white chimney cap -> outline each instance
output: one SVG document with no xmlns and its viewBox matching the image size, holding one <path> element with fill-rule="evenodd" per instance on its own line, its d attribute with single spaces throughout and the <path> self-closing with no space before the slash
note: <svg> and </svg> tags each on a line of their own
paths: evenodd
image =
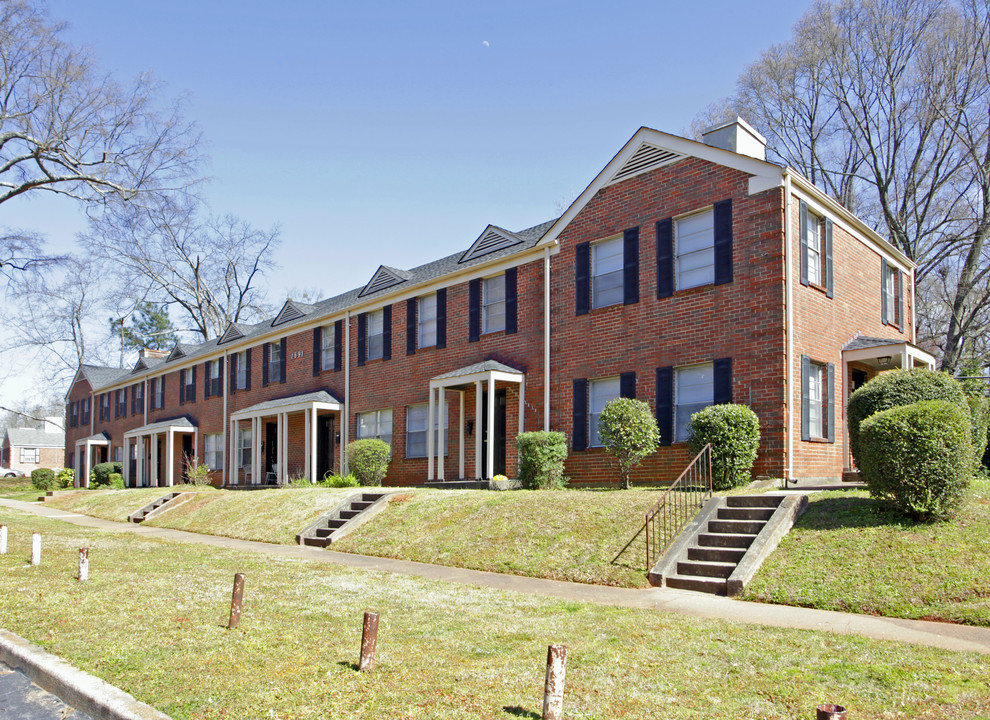
<svg viewBox="0 0 990 720">
<path fill-rule="evenodd" d="M 734 119 L 705 129 L 702 133 L 704 144 L 762 160 L 766 160 L 766 150 L 767 140 L 742 118 L 737 117 Z"/>
</svg>

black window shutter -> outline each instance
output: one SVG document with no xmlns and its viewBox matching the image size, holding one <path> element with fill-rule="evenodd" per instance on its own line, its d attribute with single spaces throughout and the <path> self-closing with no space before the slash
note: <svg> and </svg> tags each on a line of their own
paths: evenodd
<svg viewBox="0 0 990 720">
<path fill-rule="evenodd" d="M 195 364 L 191 369 L 191 382 L 190 391 L 187 395 L 187 400 L 194 403 L 196 401 L 197 367 Z"/>
<path fill-rule="evenodd" d="M 826 398 L 827 406 L 827 413 L 826 417 L 827 427 L 827 439 L 829 443 L 835 443 L 835 437 L 834 419 L 835 415 L 834 408 L 835 365 L 829 362 L 826 369 L 826 382 L 827 394 Z"/>
<path fill-rule="evenodd" d="M 179 382 L 180 386 L 180 392 L 179 394 L 180 404 L 183 404 L 185 401 L 185 395 L 186 383 L 185 376 L 186 372 L 183 368 L 180 372 L 180 378 Z"/>
<path fill-rule="evenodd" d="M 229 364 L 230 368 L 229 379 L 229 392 L 233 393 L 237 389 L 235 384 L 238 371 L 239 354 L 234 354 L 229 356 Z"/>
<path fill-rule="evenodd" d="M 366 360 L 367 322 L 367 318 L 366 313 L 359 313 L 357 321 L 357 352 L 358 356 L 357 361 L 357 366 L 363 366 Z"/>
<path fill-rule="evenodd" d="M 623 281 L 624 303 L 626 305 L 638 303 L 639 299 L 639 227 L 624 230 L 623 245 Z"/>
<path fill-rule="evenodd" d="M 656 391 L 657 405 L 656 414 L 661 446 L 668 446 L 672 444 L 673 435 L 674 391 L 674 368 L 670 366 L 656 368 Z"/>
<path fill-rule="evenodd" d="M 881 287 L 882 309 L 882 323 L 887 326 L 888 310 L 888 298 L 886 293 L 887 277 L 889 270 L 885 260 L 882 256 L 881 258 Z"/>
<path fill-rule="evenodd" d="M 447 293 L 446 288 L 442 288 L 437 291 L 436 298 L 436 347 L 441 349 L 446 347 L 446 305 Z"/>
<path fill-rule="evenodd" d="M 733 235 L 732 202 L 731 198 L 714 204 L 714 271 L 715 277 L 714 284 L 718 285 L 733 282 Z"/>
<path fill-rule="evenodd" d="M 824 222 L 825 271 L 826 275 L 826 293 L 829 298 L 834 297 L 833 255 L 833 222 L 826 218 Z"/>
<path fill-rule="evenodd" d="M 391 359 L 392 316 L 392 306 L 388 305 L 383 308 L 383 347 L 382 360 L 386 361 Z"/>
<path fill-rule="evenodd" d="M 587 411 L 588 405 L 587 379 L 573 379 L 573 415 L 572 438 L 572 450 L 581 452 L 587 448 L 588 436 L 588 415 Z"/>
<path fill-rule="evenodd" d="M 713 404 L 726 404 L 732 402 L 732 362 L 731 358 L 714 359 L 713 366 Z"/>
<path fill-rule="evenodd" d="M 223 393 L 224 371 L 224 364 L 222 360 L 218 359 L 217 361 L 218 371 L 217 395 L 222 397 Z"/>
<path fill-rule="evenodd" d="M 136 386 L 132 386 L 131 391 L 131 414 L 133 415 L 137 413 L 136 404 L 137 397 L 136 396 Z"/>
<path fill-rule="evenodd" d="M 481 329 L 481 297 L 482 283 L 481 279 L 472 279 L 469 284 L 469 342 L 475 342 L 480 339 Z"/>
<path fill-rule="evenodd" d="M 633 370 L 629 372 L 625 372 L 620 375 L 620 397 L 634 399 L 636 398 L 636 374 Z"/>
<path fill-rule="evenodd" d="M 211 383 L 212 381 L 210 373 L 210 365 L 211 361 L 207 361 L 203 364 L 204 370 L 204 400 L 209 399 L 211 391 Z"/>
<path fill-rule="evenodd" d="M 799 236 L 800 242 L 800 283 L 805 286 L 809 286 L 808 247 L 807 240 L 808 212 L 808 208 L 805 202 L 801 201 L 800 206 Z"/>
<path fill-rule="evenodd" d="M 898 329 L 903 331 L 904 325 L 903 308 L 904 304 L 903 293 L 903 273 L 897 269 L 896 274 L 896 300 L 897 305 L 896 310 L 896 320 Z"/>
<path fill-rule="evenodd" d="M 245 377 L 246 388 L 245 389 L 249 391 L 251 389 L 252 369 L 252 349 L 250 348 L 245 351 L 246 370 Z"/>
<path fill-rule="evenodd" d="M 669 218 L 656 223 L 657 251 L 657 298 L 663 298 L 672 296 L 674 289 L 673 225 L 673 220 Z"/>
<path fill-rule="evenodd" d="M 801 395 L 802 399 L 801 408 L 801 436 L 804 441 L 810 440 L 810 399 L 809 388 L 811 368 L 810 358 L 807 356 L 802 356 L 801 361 Z"/>
<path fill-rule="evenodd" d="M 269 368 L 270 349 L 268 343 L 264 343 L 262 346 L 262 387 L 267 387 L 270 381 Z"/>
<path fill-rule="evenodd" d="M 342 369 L 343 350 L 343 320 L 336 320 L 334 326 L 334 370 L 338 371 Z"/>
<path fill-rule="evenodd" d="M 584 315 L 590 311 L 590 242 L 584 242 L 577 245 L 575 249 L 575 315 Z"/>
<path fill-rule="evenodd" d="M 505 275 L 505 335 L 517 333 L 517 268 L 513 267 L 506 270 Z"/>
<path fill-rule="evenodd" d="M 323 326 L 316 326 L 313 331 L 313 353 L 312 372 L 314 377 L 319 375 L 322 369 L 322 354 L 323 330 Z"/>
<path fill-rule="evenodd" d="M 279 370 L 280 374 L 279 383 L 285 383 L 287 378 L 287 336 L 280 339 L 280 368 Z"/>
<path fill-rule="evenodd" d="M 418 298 L 408 298 L 406 305 L 406 354 L 411 355 L 415 354 L 417 343 L 417 324 L 418 302 Z"/>
</svg>

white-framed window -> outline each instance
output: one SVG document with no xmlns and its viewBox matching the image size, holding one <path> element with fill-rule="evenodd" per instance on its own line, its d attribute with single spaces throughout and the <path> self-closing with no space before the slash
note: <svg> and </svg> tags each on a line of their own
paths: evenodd
<svg viewBox="0 0 990 720">
<path fill-rule="evenodd" d="M 813 438 L 825 438 L 827 430 L 824 415 L 823 393 L 825 374 L 825 369 L 823 365 L 811 362 L 808 380 L 808 435 Z"/>
<path fill-rule="evenodd" d="M 100 398 L 99 421 L 108 421 L 110 418 L 110 404 L 111 406 L 110 392 L 101 394 Z"/>
<path fill-rule="evenodd" d="M 696 365 L 675 369 L 675 423 L 674 442 L 686 442 L 689 438 L 689 427 L 691 415 L 714 403 L 714 375 L 712 363 Z"/>
<path fill-rule="evenodd" d="M 213 434 L 204 434 L 204 459 L 207 466 L 212 470 L 222 470 L 224 453 L 223 450 L 223 436 L 220 432 Z"/>
<path fill-rule="evenodd" d="M 427 457 L 427 430 L 429 410 L 428 404 L 419 404 L 406 407 L 406 449 L 405 458 Z M 449 405 L 445 402 L 442 410 L 443 432 L 440 432 L 439 422 L 436 417 L 433 422 L 434 436 L 434 448 L 440 447 L 442 456 L 447 454 L 447 433 L 449 417 Z"/>
<path fill-rule="evenodd" d="M 505 276 L 503 275 L 484 279 L 482 285 L 482 333 L 500 332 L 505 330 L 506 310 Z"/>
<path fill-rule="evenodd" d="M 685 289 L 714 283 L 714 211 L 710 209 L 676 219 L 676 261 L 677 289 Z"/>
<path fill-rule="evenodd" d="M 38 464 L 40 461 L 40 449 L 36 448 L 22 447 L 20 453 L 20 462 L 27 464 Z"/>
<path fill-rule="evenodd" d="M 591 266 L 592 308 L 598 308 L 622 303 L 624 299 L 624 240 L 622 236 L 600 241 L 591 245 Z"/>
<path fill-rule="evenodd" d="M 193 368 L 189 368 L 185 370 L 184 375 L 185 387 L 183 393 L 186 402 L 191 402 L 195 401 L 195 377 Z"/>
<path fill-rule="evenodd" d="M 377 438 L 392 446 L 392 426 L 393 422 L 391 409 L 357 413 L 357 439 Z"/>
<path fill-rule="evenodd" d="M 367 360 L 381 359 L 383 357 L 384 341 L 384 310 L 381 309 L 367 313 Z"/>
<path fill-rule="evenodd" d="M 333 324 L 323 326 L 322 330 L 321 363 L 321 371 L 333 370 L 335 365 L 335 328 Z"/>
<path fill-rule="evenodd" d="M 282 367 L 281 342 L 269 343 L 268 364 L 268 382 L 273 383 L 280 382 L 282 377 Z"/>
<path fill-rule="evenodd" d="M 251 436 L 252 434 L 251 429 L 239 429 L 237 441 L 237 458 L 238 468 L 245 469 L 251 469 L 251 464 L 252 445 Z"/>
<path fill-rule="evenodd" d="M 119 389 L 115 391 L 115 418 L 126 417 L 127 413 L 127 404 L 126 389 Z"/>
<path fill-rule="evenodd" d="M 822 274 L 822 266 L 821 218 L 808 210 L 806 226 L 804 230 L 807 250 L 807 266 L 808 280 L 815 285 L 824 285 Z"/>
<path fill-rule="evenodd" d="M 221 360 L 217 359 L 212 361 L 207 361 L 207 376 L 206 381 L 208 384 L 210 396 L 221 396 L 223 391 L 221 384 Z"/>
<path fill-rule="evenodd" d="M 237 360 L 237 372 L 235 382 L 235 389 L 247 389 L 248 358 L 246 350 L 236 354 Z"/>
<path fill-rule="evenodd" d="M 113 462 L 123 462 L 123 446 L 117 446 L 113 448 Z"/>
<path fill-rule="evenodd" d="M 884 322 L 891 325 L 900 325 L 900 318 L 898 317 L 900 305 L 897 293 L 898 289 L 898 269 L 890 265 L 884 265 L 883 290 Z"/>
<path fill-rule="evenodd" d="M 417 303 L 418 347 L 422 348 L 435 346 L 437 342 L 437 297 L 435 293 L 419 297 Z"/>
<path fill-rule="evenodd" d="M 599 433 L 599 418 L 606 404 L 610 401 L 620 397 L 620 376 L 589 381 L 589 414 L 589 446 L 603 446 Z"/>
</svg>

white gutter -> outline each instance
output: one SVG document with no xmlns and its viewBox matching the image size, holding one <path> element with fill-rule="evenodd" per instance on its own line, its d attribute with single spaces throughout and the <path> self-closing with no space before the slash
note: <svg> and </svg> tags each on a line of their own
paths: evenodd
<svg viewBox="0 0 990 720">
<path fill-rule="evenodd" d="M 791 177 L 790 168 L 784 168 L 785 207 L 785 301 L 786 385 L 785 426 L 786 442 L 786 455 L 785 480 L 790 480 L 793 475 L 793 368 L 793 313 L 792 242 Z"/>
<path fill-rule="evenodd" d="M 550 275 L 550 248 L 546 246 L 544 254 L 544 362 L 543 366 L 544 374 L 544 422 L 543 427 L 544 431 L 550 431 L 550 404 L 551 400 L 550 375 L 550 364 L 551 314 L 550 290 L 551 286 Z"/>
</svg>

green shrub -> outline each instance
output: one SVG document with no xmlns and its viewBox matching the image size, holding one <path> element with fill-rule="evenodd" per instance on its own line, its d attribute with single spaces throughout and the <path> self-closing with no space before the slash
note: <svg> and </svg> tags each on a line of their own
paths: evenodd
<svg viewBox="0 0 990 720">
<path fill-rule="evenodd" d="M 210 467 L 204 463 L 200 463 L 197 457 L 185 453 L 183 457 L 184 475 L 184 479 L 187 484 L 195 486 L 203 486 L 211 483 Z"/>
<path fill-rule="evenodd" d="M 566 435 L 561 432 L 536 431 L 520 433 L 516 437 L 518 455 L 518 474 L 520 482 L 524 488 L 535 489 L 557 489 L 565 487 L 564 465 L 568 452 Z"/>
<path fill-rule="evenodd" d="M 109 473 L 109 486 L 114 489 L 124 489 L 124 484 L 123 475 L 117 472 Z"/>
<path fill-rule="evenodd" d="M 899 406 L 930 400 L 944 400 L 952 403 L 969 412 L 969 407 L 960 383 L 945 373 L 918 368 L 909 370 L 896 369 L 878 375 L 850 395 L 847 413 L 850 442 L 850 448 L 857 465 L 861 466 L 859 448 L 861 422 L 875 413 Z"/>
<path fill-rule="evenodd" d="M 905 514 L 926 521 L 950 518 L 960 504 L 972 475 L 972 449 L 969 413 L 950 401 L 936 400 L 896 407 L 875 414 L 861 422 L 861 473 L 872 496 L 888 501 Z"/>
<path fill-rule="evenodd" d="M 65 489 L 74 485 L 74 470 L 71 468 L 64 468 L 56 474 L 56 484 L 59 489 Z"/>
<path fill-rule="evenodd" d="M 619 468 L 622 488 L 627 489 L 631 487 L 630 477 L 632 469 L 646 457 L 656 451 L 659 445 L 659 430 L 654 416 L 648 404 L 642 401 L 628 398 L 617 398 L 607 403 L 599 417 L 598 431 L 600 439 L 607 450 L 615 456 Z"/>
<path fill-rule="evenodd" d="M 759 419 L 748 406 L 735 404 L 721 404 L 706 407 L 691 416 L 689 446 L 692 454 L 697 455 L 707 443 L 712 445 L 712 475 L 713 485 L 716 490 L 727 490 L 747 483 L 759 449 L 760 439 Z"/>
<path fill-rule="evenodd" d="M 34 488 L 45 491 L 55 488 L 55 471 L 45 468 L 39 468 L 32 471 L 31 476 L 31 481 Z"/>
<path fill-rule="evenodd" d="M 974 468 L 978 468 L 982 465 L 984 455 L 987 449 L 988 437 L 988 431 L 990 431 L 990 400 L 981 395 L 968 395 L 967 400 L 969 405 L 972 434 Z"/>
<path fill-rule="evenodd" d="M 352 474 L 344 476 L 335 474 L 328 472 L 321 483 L 322 486 L 334 488 L 352 487 L 356 487 L 360 485 L 358 479 Z"/>
<path fill-rule="evenodd" d="M 389 444 L 377 439 L 364 439 L 354 441 L 348 444 L 346 449 L 350 472 L 357 478 L 361 485 L 370 486 L 380 486 L 387 471 L 391 455 Z"/>
<path fill-rule="evenodd" d="M 111 482 L 110 475 L 114 473 L 122 474 L 123 467 L 121 462 L 105 462 L 94 465 L 91 474 L 91 485 L 99 487 L 107 487 L 111 486 Z"/>
</svg>

